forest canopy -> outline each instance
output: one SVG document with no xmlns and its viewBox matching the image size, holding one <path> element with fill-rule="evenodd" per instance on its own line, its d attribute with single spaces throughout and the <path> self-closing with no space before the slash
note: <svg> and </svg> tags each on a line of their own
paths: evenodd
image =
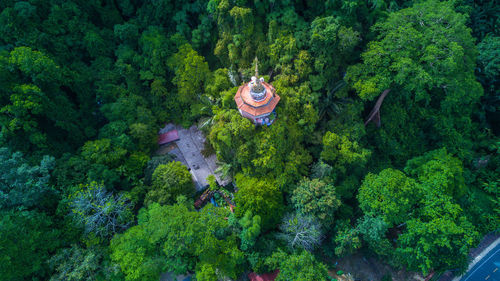
<svg viewBox="0 0 500 281">
<path fill-rule="evenodd" d="M 87 0 L 0 0 L 0 273 L 2 280 L 110 280 L 158 280 L 163 273 L 191 276 L 192 280 L 247 280 L 250 272 L 276 274 L 276 280 L 333 280 L 349 268 L 336 268 L 336 261 L 359 255 L 369 256 L 393 269 L 438 276 L 450 269 L 458 275 L 466 271 L 470 252 L 486 235 L 500 228 L 500 34 L 500 6 L 493 1 L 467 0 L 356 0 L 300 1 L 278 0 Z M 216 158 L 218 178 L 209 176 L 206 191 L 200 189 L 190 167 L 158 145 L 158 132 L 170 122 L 180 128 L 198 127 L 206 140 L 200 144 L 203 156 Z M 280 98 L 272 114 L 272 125 L 257 125 L 243 116 L 234 99 L 239 87 L 251 81 L 256 68 L 263 79 L 273 87 Z"/>
</svg>

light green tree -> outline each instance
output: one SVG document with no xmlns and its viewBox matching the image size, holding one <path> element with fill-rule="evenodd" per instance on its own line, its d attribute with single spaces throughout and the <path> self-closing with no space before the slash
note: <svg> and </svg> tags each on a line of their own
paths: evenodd
<svg viewBox="0 0 500 281">
<path fill-rule="evenodd" d="M 313 281 L 329 280 L 327 267 L 319 261 L 310 253 L 304 250 L 291 254 L 281 251 L 276 251 L 273 255 L 266 259 L 266 263 L 272 268 L 279 269 L 280 271 L 276 279 L 278 281 L 298 280 Z"/>
<path fill-rule="evenodd" d="M 162 164 L 156 167 L 152 177 L 152 184 L 151 188 L 147 194 L 145 200 L 146 204 L 150 204 L 154 202 L 162 204 L 170 204 L 174 203 L 178 195 L 192 196 L 195 192 L 194 183 L 191 175 L 186 166 L 184 166 L 181 162 L 173 161 L 166 164 Z"/>
<path fill-rule="evenodd" d="M 385 222 L 392 226 L 405 222 L 409 219 L 417 206 L 422 193 L 421 188 L 414 179 L 408 177 L 401 171 L 389 168 L 382 171 L 377 175 L 369 173 L 365 178 L 362 185 L 359 190 L 358 198 L 360 206 L 364 213 L 369 215 L 383 218 Z"/>
<path fill-rule="evenodd" d="M 333 167 L 344 174 L 349 166 L 363 166 L 368 160 L 371 154 L 369 150 L 364 148 L 356 141 L 352 141 L 345 135 L 339 135 L 333 132 L 328 131 L 323 137 L 323 150 L 320 155 L 325 162 L 332 164 Z"/>
<path fill-rule="evenodd" d="M 248 177 L 241 174 L 236 175 L 236 186 L 238 187 L 238 191 L 235 195 L 235 202 L 238 207 L 236 208 L 235 213 L 237 217 L 243 217 L 247 211 L 251 211 L 252 214 L 260 216 L 262 220 L 262 229 L 267 230 L 274 227 L 281 219 L 283 211 L 283 196 L 276 185 L 271 181 Z"/>
<path fill-rule="evenodd" d="M 181 46 L 178 51 L 169 61 L 169 66 L 175 71 L 175 76 L 172 81 L 177 87 L 179 100 L 184 103 L 191 103 L 196 101 L 203 92 L 205 83 L 208 77 L 209 73 L 208 65 L 204 58 L 194 51 L 190 45 L 186 44 Z"/>
<path fill-rule="evenodd" d="M 335 212 L 341 205 L 341 202 L 336 193 L 335 188 L 332 184 L 328 184 L 321 180 L 317 179 L 310 180 L 308 179 L 303 179 L 293 191 L 291 200 L 296 210 L 302 214 L 312 216 L 318 219 L 324 227 L 328 229 L 334 222 Z"/>
</svg>

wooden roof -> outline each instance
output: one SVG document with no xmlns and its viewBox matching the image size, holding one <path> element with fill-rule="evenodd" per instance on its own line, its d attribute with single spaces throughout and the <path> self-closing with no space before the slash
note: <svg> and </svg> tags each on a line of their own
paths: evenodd
<svg viewBox="0 0 500 281">
<path fill-rule="evenodd" d="M 266 82 L 262 82 L 262 84 L 266 90 L 266 97 L 261 101 L 255 101 L 252 97 L 250 93 L 250 88 L 249 83 L 240 86 L 234 98 L 238 108 L 254 116 L 259 116 L 264 114 L 271 113 L 279 102 L 280 98 L 275 92 L 275 90 L 273 86 Z"/>
</svg>

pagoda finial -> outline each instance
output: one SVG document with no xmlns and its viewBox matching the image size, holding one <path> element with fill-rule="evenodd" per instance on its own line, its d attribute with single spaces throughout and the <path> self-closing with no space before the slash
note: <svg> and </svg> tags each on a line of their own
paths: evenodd
<svg viewBox="0 0 500 281">
<path fill-rule="evenodd" d="M 258 80 L 258 59 L 256 55 L 254 62 L 255 60 L 255 76 Z"/>
<path fill-rule="evenodd" d="M 252 77 L 252 81 L 250 82 L 251 92 L 252 98 L 257 101 L 259 101 L 265 98 L 266 94 L 265 87 L 261 84 L 264 80 L 264 78 L 259 78 L 258 75 L 258 60 L 256 56 L 255 59 L 255 76 Z"/>
</svg>

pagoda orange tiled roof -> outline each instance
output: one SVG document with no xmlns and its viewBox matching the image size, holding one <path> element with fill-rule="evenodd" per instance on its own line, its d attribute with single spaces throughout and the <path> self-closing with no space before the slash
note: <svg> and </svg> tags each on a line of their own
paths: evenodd
<svg viewBox="0 0 500 281">
<path fill-rule="evenodd" d="M 266 82 L 262 82 L 262 84 L 266 89 L 266 97 L 261 101 L 255 101 L 251 96 L 249 83 L 240 86 L 234 98 L 238 108 L 243 111 L 248 113 L 254 116 L 258 116 L 272 112 L 278 103 L 280 99 L 279 95 L 276 94 L 273 86 Z"/>
</svg>

